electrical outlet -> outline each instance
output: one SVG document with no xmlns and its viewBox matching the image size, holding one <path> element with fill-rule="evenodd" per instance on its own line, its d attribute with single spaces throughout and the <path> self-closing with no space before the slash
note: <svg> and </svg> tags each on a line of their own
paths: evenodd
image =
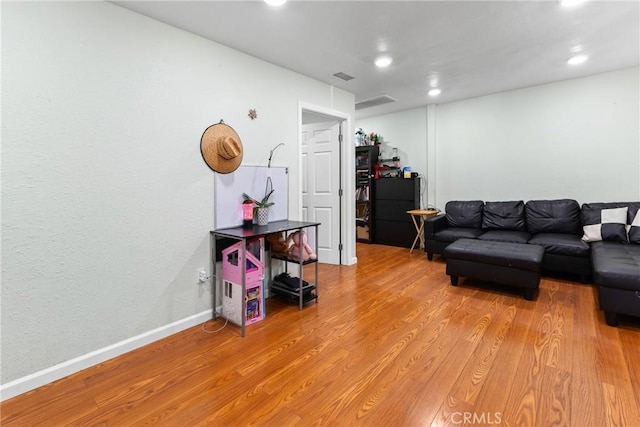
<svg viewBox="0 0 640 427">
<path fill-rule="evenodd" d="M 202 269 L 201 268 L 198 272 L 199 282 L 201 283 L 205 282 L 208 278 L 208 276 L 206 270 Z"/>
</svg>

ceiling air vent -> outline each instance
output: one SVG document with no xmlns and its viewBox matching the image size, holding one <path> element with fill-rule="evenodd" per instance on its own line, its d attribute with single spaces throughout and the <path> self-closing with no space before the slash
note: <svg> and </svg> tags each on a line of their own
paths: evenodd
<svg viewBox="0 0 640 427">
<path fill-rule="evenodd" d="M 334 76 L 341 79 L 345 81 L 348 81 L 354 79 L 354 77 L 342 72 L 339 72 L 332 75 Z"/>
<path fill-rule="evenodd" d="M 358 110 L 369 108 L 397 101 L 398 100 L 387 95 L 380 96 L 356 102 L 355 109 Z"/>
</svg>

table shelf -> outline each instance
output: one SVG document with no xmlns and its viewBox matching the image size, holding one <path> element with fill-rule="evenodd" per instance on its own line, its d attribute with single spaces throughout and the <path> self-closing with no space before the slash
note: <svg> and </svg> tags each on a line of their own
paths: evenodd
<svg viewBox="0 0 640 427">
<path fill-rule="evenodd" d="M 223 317 L 217 310 L 217 290 L 220 277 L 216 270 L 216 245 L 218 240 L 225 239 L 237 240 L 241 242 L 242 259 L 246 259 L 247 242 L 258 237 L 264 237 L 270 234 L 300 232 L 309 228 L 315 228 L 315 253 L 318 254 L 318 222 L 308 222 L 283 220 L 272 222 L 265 226 L 254 225 L 248 228 L 236 227 L 217 229 L 210 232 L 211 242 L 211 263 L 213 295 L 213 318 Z M 293 300 L 297 298 L 299 309 L 310 302 L 318 299 L 318 259 L 300 260 L 281 254 L 271 254 L 268 258 L 269 267 L 268 274 L 272 274 L 271 264 L 273 259 L 285 261 L 285 269 L 290 262 L 299 265 L 300 273 L 300 280 L 303 284 L 303 266 L 310 264 L 315 264 L 315 283 L 304 286 L 299 286 L 297 290 L 285 289 L 281 286 L 273 286 L 271 278 L 265 278 L 270 290 L 285 295 Z M 247 279 L 245 269 L 241 269 L 241 295 L 246 294 Z M 246 317 L 241 315 L 241 336 L 245 336 Z M 246 301 L 243 297 L 241 313 L 245 313 L 247 309 Z"/>
<path fill-rule="evenodd" d="M 270 258 L 285 261 L 293 263 L 300 263 L 300 260 L 291 257 L 291 256 L 279 254 L 272 254 Z M 302 265 L 306 265 L 314 263 L 316 263 L 319 261 L 316 259 L 309 259 L 301 262 Z"/>
</svg>

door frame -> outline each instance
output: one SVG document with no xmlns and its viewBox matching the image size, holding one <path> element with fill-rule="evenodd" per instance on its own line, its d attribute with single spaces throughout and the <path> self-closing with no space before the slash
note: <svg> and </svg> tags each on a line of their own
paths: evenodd
<svg viewBox="0 0 640 427">
<path fill-rule="evenodd" d="M 340 265 L 351 265 L 357 262 L 355 255 L 355 227 L 351 219 L 355 218 L 353 192 L 348 190 L 354 186 L 354 167 L 348 168 L 354 165 L 354 150 L 348 149 L 353 146 L 352 135 L 353 125 L 351 115 L 343 112 L 300 101 L 298 105 L 298 169 L 300 173 L 298 177 L 299 198 L 298 207 L 299 217 L 302 218 L 302 125 L 302 118 L 303 112 L 322 114 L 343 124 L 342 129 L 343 138 L 340 147 L 339 169 L 340 173 L 340 189 L 343 195 L 339 197 L 340 234 L 339 238 L 342 245 L 342 250 L 340 254 Z"/>
</svg>

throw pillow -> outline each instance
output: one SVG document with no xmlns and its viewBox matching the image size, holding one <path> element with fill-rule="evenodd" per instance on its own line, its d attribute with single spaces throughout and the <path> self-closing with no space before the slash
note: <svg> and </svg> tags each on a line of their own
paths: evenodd
<svg viewBox="0 0 640 427">
<path fill-rule="evenodd" d="M 622 208 L 601 209 L 587 210 L 583 210 L 583 229 L 584 233 L 582 240 L 586 242 L 604 241 L 627 242 L 627 232 L 626 228 L 628 207 Z"/>
<path fill-rule="evenodd" d="M 630 225 L 628 227 L 628 236 L 629 242 L 634 243 L 640 244 L 640 210 L 639 208 Z"/>
</svg>

